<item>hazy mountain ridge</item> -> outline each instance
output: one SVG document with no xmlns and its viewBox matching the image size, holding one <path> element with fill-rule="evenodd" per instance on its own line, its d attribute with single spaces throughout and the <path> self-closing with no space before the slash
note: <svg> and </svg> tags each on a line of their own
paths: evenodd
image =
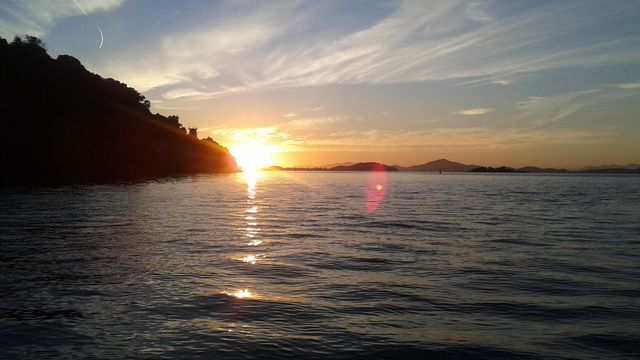
<svg viewBox="0 0 640 360">
<path fill-rule="evenodd" d="M 494 167 L 488 167 L 476 165 L 469 165 L 444 159 L 436 160 L 417 165 L 404 167 L 395 165 L 391 166 L 375 162 L 347 163 L 352 165 L 343 165 L 332 167 L 289 167 L 273 166 L 265 169 L 275 171 L 375 171 L 372 164 L 377 164 L 377 171 L 429 172 L 457 172 L 498 173 L 607 173 L 640 173 L 640 165 L 634 164 L 629 164 L 624 166 L 612 165 L 592 166 L 573 171 L 562 168 L 544 168 L 533 166 L 528 166 L 516 168 L 506 166 Z"/>
</svg>

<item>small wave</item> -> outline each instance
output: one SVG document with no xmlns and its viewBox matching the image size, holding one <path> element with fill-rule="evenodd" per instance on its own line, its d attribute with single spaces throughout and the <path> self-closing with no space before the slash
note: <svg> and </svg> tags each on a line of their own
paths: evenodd
<svg viewBox="0 0 640 360">
<path fill-rule="evenodd" d="M 640 358 L 640 349 L 637 344 L 640 344 L 640 335 L 624 334 L 597 333 L 565 338 L 564 341 L 575 346 L 586 347 L 596 351 L 594 355 L 610 357 L 622 355 L 631 359 L 636 359 Z"/>
<path fill-rule="evenodd" d="M 44 308 L 40 309 L 14 308 L 0 308 L 0 319 L 7 319 L 19 321 L 46 320 L 72 318 L 84 318 L 84 316 L 78 311 L 74 309 L 48 309 Z"/>
</svg>

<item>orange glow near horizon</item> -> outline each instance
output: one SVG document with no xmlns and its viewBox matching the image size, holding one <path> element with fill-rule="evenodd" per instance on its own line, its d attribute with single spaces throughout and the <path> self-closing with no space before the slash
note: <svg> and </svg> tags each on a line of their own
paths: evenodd
<svg viewBox="0 0 640 360">
<path fill-rule="evenodd" d="M 278 148 L 275 146 L 257 142 L 249 142 L 230 147 L 230 151 L 236 160 L 237 164 L 245 171 L 255 171 L 265 167 L 274 165 L 274 154 L 278 152 Z"/>
</svg>

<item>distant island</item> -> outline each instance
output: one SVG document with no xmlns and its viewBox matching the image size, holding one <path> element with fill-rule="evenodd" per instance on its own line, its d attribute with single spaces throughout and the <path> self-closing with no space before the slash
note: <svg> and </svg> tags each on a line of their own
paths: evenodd
<svg viewBox="0 0 640 360">
<path fill-rule="evenodd" d="M 367 162 L 363 163 L 358 163 L 351 165 L 344 165 L 333 167 L 328 170 L 335 171 L 399 171 L 399 169 L 395 167 L 375 162 Z"/>
<path fill-rule="evenodd" d="M 488 167 L 484 167 L 480 166 L 482 167 L 477 167 L 473 169 L 469 170 L 469 172 L 492 172 L 490 173 L 498 172 L 503 173 L 508 172 L 512 173 L 513 172 L 526 172 L 524 171 L 520 171 L 520 170 L 504 166 L 496 167 L 498 168 Z"/>
<path fill-rule="evenodd" d="M 588 167 L 572 171 L 566 169 L 548 168 L 544 168 L 529 166 L 518 168 L 514 168 L 506 166 L 495 167 L 490 167 L 475 165 L 468 165 L 443 159 L 440 159 L 418 165 L 404 167 L 395 165 L 391 166 L 375 162 L 353 163 L 347 163 L 351 165 L 340 165 L 328 167 L 289 167 L 273 166 L 263 169 L 270 171 L 390 171 L 413 172 L 446 172 L 499 173 L 619 173 L 640 174 L 640 164 L 629 164 L 624 166 L 612 165 L 606 165 L 595 167 Z"/>
<path fill-rule="evenodd" d="M 0 69 L 4 96 L 0 100 L 2 122 L 0 163 L 4 172 L 0 184 L 50 184 L 88 182 L 92 183 L 134 180 L 181 174 L 230 172 L 239 171 L 235 161 L 227 149 L 210 138 L 201 140 L 197 138 L 197 128 L 186 129 L 180 124 L 178 116 L 167 116 L 150 113 L 150 102 L 134 89 L 114 79 L 107 79 L 86 70 L 79 60 L 69 55 L 61 55 L 54 59 L 49 56 L 39 38 L 27 36 L 23 39 L 17 36 L 11 43 L 0 37 Z"/>
</svg>

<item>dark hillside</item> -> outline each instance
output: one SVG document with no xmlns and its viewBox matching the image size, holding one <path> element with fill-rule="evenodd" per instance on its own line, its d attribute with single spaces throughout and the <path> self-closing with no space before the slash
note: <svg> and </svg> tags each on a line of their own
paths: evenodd
<svg viewBox="0 0 640 360">
<path fill-rule="evenodd" d="M 0 160 L 3 171 L 2 184 L 66 183 L 79 182 L 105 182 L 149 178 L 187 173 L 236 171 L 236 164 L 227 149 L 212 141 L 200 140 L 187 134 L 175 115 L 167 117 L 149 112 L 150 103 L 134 89 L 116 80 L 103 78 L 87 71 L 77 59 L 67 55 L 52 59 L 37 38 L 27 36 L 24 40 L 17 38 L 10 43 L 0 37 L 0 76 L 2 87 L 0 110 L 2 122 Z"/>
</svg>

